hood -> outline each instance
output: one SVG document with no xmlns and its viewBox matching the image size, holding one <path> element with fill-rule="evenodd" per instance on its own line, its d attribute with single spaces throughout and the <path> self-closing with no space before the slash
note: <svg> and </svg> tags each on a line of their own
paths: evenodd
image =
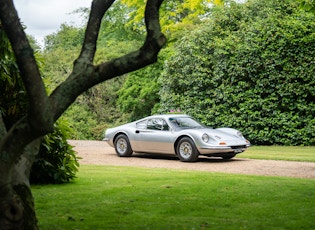
<svg viewBox="0 0 315 230">
<path fill-rule="evenodd" d="M 214 129 L 208 128 L 199 129 L 199 130 L 201 133 L 205 133 L 212 137 L 213 137 L 218 140 L 222 139 L 223 140 L 228 140 L 239 139 L 240 137 L 236 135 L 237 131 L 235 133 L 231 132 L 229 132 L 221 130 Z"/>
</svg>

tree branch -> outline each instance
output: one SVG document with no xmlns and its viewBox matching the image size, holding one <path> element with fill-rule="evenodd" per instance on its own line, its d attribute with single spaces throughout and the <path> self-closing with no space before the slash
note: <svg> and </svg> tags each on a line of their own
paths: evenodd
<svg viewBox="0 0 315 230">
<path fill-rule="evenodd" d="M 76 64 L 73 71 L 67 80 L 60 84 L 50 96 L 50 100 L 54 107 L 54 120 L 58 119 L 61 114 L 73 103 L 77 96 L 78 96 L 91 87 L 104 81 L 129 72 L 134 71 L 153 63 L 156 62 L 158 53 L 166 42 L 166 38 L 161 31 L 159 20 L 159 8 L 163 0 L 148 0 L 146 5 L 145 18 L 147 33 L 146 39 L 143 45 L 140 49 L 116 59 L 94 66 L 88 63 L 81 65 Z M 95 34 L 94 37 L 90 39 L 85 39 L 85 45 L 91 46 L 93 40 L 95 46 L 96 44 Z M 106 7 L 104 3 L 102 7 Z M 71 91 L 67 90 L 71 88 Z M 87 56 L 91 58 L 88 54 Z"/>
<path fill-rule="evenodd" d="M 76 62 L 91 63 L 93 62 L 94 57 L 96 49 L 96 45 L 99 32 L 102 19 L 105 13 L 113 3 L 116 0 L 93 0 L 90 13 L 89 19 L 85 33 L 85 38 L 82 47 L 80 55 Z"/>
<path fill-rule="evenodd" d="M 41 78 L 40 74 L 34 55 L 33 50 L 29 43 L 14 6 L 12 0 L 0 0 L 0 17 L 1 21 L 13 48 L 20 72 L 20 74 L 26 89 L 30 105 L 29 118 L 30 123 L 35 132 L 43 133 L 47 133 L 47 130 L 51 130 L 53 126 L 53 122 L 50 116 L 46 116 L 50 107 L 48 103 L 48 98 L 45 87 Z"/>
<path fill-rule="evenodd" d="M 147 35 L 145 42 L 142 47 L 138 50 L 130 53 L 126 55 L 108 62 L 103 63 L 97 66 L 95 70 L 97 74 L 96 81 L 99 82 L 109 79 L 110 75 L 109 73 L 113 72 L 117 76 L 139 69 L 153 63 L 157 61 L 157 56 L 159 52 L 166 42 L 166 38 L 161 31 L 159 20 L 159 8 L 163 1 L 164 0 L 148 0 L 145 11 L 145 20 Z"/>
<path fill-rule="evenodd" d="M 22 79 L 27 93 L 30 106 L 28 113 L 28 115 L 22 118 L 3 136 L 1 134 L 0 149 L 0 166 L 1 170 L 0 181 L 5 184 L 10 183 L 12 170 L 12 166 L 18 158 L 23 152 L 25 146 L 33 140 L 48 133 L 53 130 L 53 123 L 48 98 L 45 87 L 41 78 L 39 70 L 31 47 L 25 34 L 13 4 L 12 0 L 0 0 L 0 19 L 9 39 L 16 58 L 17 63 L 20 71 L 20 75 Z"/>
</svg>

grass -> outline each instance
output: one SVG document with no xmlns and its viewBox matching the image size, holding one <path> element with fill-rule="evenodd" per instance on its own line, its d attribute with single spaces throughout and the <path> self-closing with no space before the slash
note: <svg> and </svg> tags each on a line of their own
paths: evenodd
<svg viewBox="0 0 315 230">
<path fill-rule="evenodd" d="M 77 179 L 72 183 L 60 185 L 32 186 L 40 228 L 44 230 L 57 229 L 129 229 L 149 229 L 154 230 L 181 229 L 266 229 L 315 229 L 315 179 L 301 179 L 281 177 L 253 176 L 163 169 L 150 169 L 131 167 L 121 167 L 82 165 Z"/>
<path fill-rule="evenodd" d="M 279 160 L 298 161 L 302 161 L 315 162 L 315 146 L 303 147 L 305 146 L 253 146 L 247 150 L 243 153 L 242 153 L 236 156 L 239 158 L 264 159 L 271 160 Z"/>
</svg>

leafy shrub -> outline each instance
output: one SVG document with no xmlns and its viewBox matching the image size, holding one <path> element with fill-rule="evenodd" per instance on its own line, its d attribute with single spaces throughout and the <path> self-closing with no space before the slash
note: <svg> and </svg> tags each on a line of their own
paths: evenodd
<svg viewBox="0 0 315 230">
<path fill-rule="evenodd" d="M 30 179 L 31 183 L 61 183 L 69 181 L 75 177 L 75 174 L 79 165 L 75 153 L 67 142 L 68 133 L 70 130 L 67 123 L 64 121 L 60 121 L 55 124 L 55 131 L 43 138 L 43 142 L 41 146 L 40 151 L 31 170 Z M 1 93 L 0 104 L 0 114 L 4 119 L 5 125 L 7 129 L 10 129 L 20 118 L 24 116 L 28 109 L 28 100 L 12 49 L 0 22 L 0 51 L 0 89 Z M 44 64 L 42 55 L 38 52 L 35 52 L 36 60 L 41 71 Z"/>
<path fill-rule="evenodd" d="M 66 111 L 65 116 L 70 122 L 74 131 L 76 131 L 71 133 L 71 139 L 78 139 L 82 140 L 87 139 L 94 139 L 92 130 L 91 129 L 95 127 L 97 125 L 97 121 L 94 116 L 93 112 L 89 111 L 88 107 L 85 105 L 82 105 L 74 104 Z"/>
<path fill-rule="evenodd" d="M 67 122 L 63 120 L 59 120 L 55 125 L 55 129 L 53 133 L 46 135 L 43 140 L 40 150 L 32 167 L 30 175 L 30 179 L 31 183 L 63 183 L 68 182 L 75 178 L 75 174 L 77 173 L 79 165 L 77 156 L 71 145 L 68 144 L 67 140 L 70 130 Z"/>
<path fill-rule="evenodd" d="M 118 92 L 119 97 L 117 101 L 118 106 L 122 112 L 126 114 L 130 114 L 130 118 L 129 121 L 137 120 L 143 117 L 151 115 L 153 106 L 159 102 L 159 97 L 158 93 L 160 86 L 157 81 L 161 67 L 159 68 L 158 64 L 153 65 L 129 74 L 122 88 Z"/>
<path fill-rule="evenodd" d="M 239 129 L 255 144 L 315 145 L 315 89 L 315 18 L 314 14 L 301 11 L 295 1 L 270 1 L 249 1 L 245 4 L 232 4 L 228 7 L 213 12 L 212 19 L 206 22 L 203 27 L 197 29 L 182 41 L 178 48 L 177 53 L 166 63 L 163 75 L 160 80 L 163 86 L 160 92 L 161 98 L 161 112 L 165 112 L 178 107 L 183 112 L 193 115 L 206 124 L 214 127 L 223 126 L 229 126 Z"/>
<path fill-rule="evenodd" d="M 161 88 L 161 84 L 158 80 L 160 76 L 163 69 L 163 64 L 166 59 L 172 54 L 173 49 L 169 47 L 165 47 L 160 53 L 158 62 L 142 69 L 128 74 L 126 80 L 122 86 L 118 91 L 117 105 L 121 112 L 125 114 L 128 122 L 132 121 L 148 116 L 152 114 L 157 113 L 160 101 L 159 90 Z"/>
</svg>

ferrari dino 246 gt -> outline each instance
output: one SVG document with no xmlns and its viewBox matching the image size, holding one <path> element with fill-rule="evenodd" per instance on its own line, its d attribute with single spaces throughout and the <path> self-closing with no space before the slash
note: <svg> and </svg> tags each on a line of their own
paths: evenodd
<svg viewBox="0 0 315 230">
<path fill-rule="evenodd" d="M 124 125 L 113 128 L 106 129 L 104 140 L 111 146 L 114 147 L 117 155 L 121 157 L 127 157 L 132 156 L 133 152 L 144 153 L 171 154 L 176 155 L 181 161 L 190 162 L 197 161 L 199 155 L 203 155 L 211 157 L 221 157 L 224 159 L 228 159 L 232 158 L 237 154 L 244 152 L 250 146 L 250 142 L 245 138 L 240 131 L 230 128 L 218 128 L 214 129 L 203 125 L 188 115 L 180 114 L 166 114 L 150 116 Z"/>
</svg>

